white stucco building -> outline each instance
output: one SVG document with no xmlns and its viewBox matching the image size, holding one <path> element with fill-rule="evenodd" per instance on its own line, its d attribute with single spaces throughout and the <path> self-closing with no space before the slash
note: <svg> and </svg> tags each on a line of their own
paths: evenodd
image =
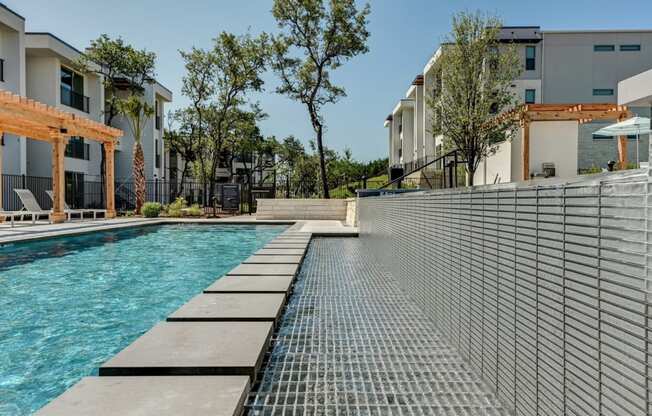
<svg viewBox="0 0 652 416">
<path fill-rule="evenodd" d="M 25 31 L 25 18 L 0 3 L 0 88 L 94 121 L 104 122 L 105 112 L 105 91 L 101 76 L 77 71 L 74 64 L 81 56 L 82 52 L 51 33 Z M 165 106 L 172 101 L 172 92 L 157 82 L 146 85 L 144 98 L 156 111 L 155 116 L 148 121 L 142 138 L 147 180 L 168 179 L 169 158 L 166 154 L 163 136 Z M 80 137 L 72 137 L 66 149 L 65 160 L 66 196 L 68 203 L 74 206 L 84 205 L 83 195 L 86 184 L 97 183 L 100 190 L 101 148 L 98 142 L 85 140 Z M 48 143 L 5 134 L 0 145 L 4 146 L 2 175 L 47 178 L 51 175 L 51 147 Z M 131 166 L 134 140 L 132 130 L 123 118 L 117 116 L 112 125 L 123 130 L 125 134 L 117 147 L 115 157 L 115 177 L 118 182 L 132 180 Z M 26 186 L 24 181 L 16 181 L 10 177 L 9 184 L 16 186 Z M 40 195 L 42 201 L 47 199 Z"/>
<path fill-rule="evenodd" d="M 588 31 L 545 31 L 536 26 L 504 26 L 499 35 L 500 42 L 513 44 L 517 49 L 523 67 L 521 74 L 511 85 L 519 102 L 530 104 L 617 103 L 621 81 L 652 68 L 652 30 Z M 432 135 L 433 114 L 427 103 L 429 98 L 434 96 L 441 81 L 437 79 L 434 67 L 446 45 L 442 45 L 427 62 L 422 73 L 417 76 L 385 121 L 388 132 L 389 165 L 403 168 L 406 173 L 442 155 L 443 138 Z M 579 124 L 573 121 L 531 123 L 529 175 L 542 175 L 545 164 L 554 166 L 556 176 L 573 176 L 584 170 L 605 167 L 608 161 L 617 159 L 616 138 L 596 136 L 592 133 L 609 123 L 604 121 Z M 516 133 L 513 140 L 500 145 L 496 154 L 480 166 L 474 179 L 475 184 L 516 181 L 522 179 L 521 152 L 521 134 Z M 650 106 L 640 106 L 638 101 L 632 101 L 629 108 L 634 114 L 650 116 Z M 648 136 L 643 136 L 639 147 L 641 160 L 647 160 Z M 628 146 L 628 160 L 635 160 L 635 146 Z"/>
</svg>

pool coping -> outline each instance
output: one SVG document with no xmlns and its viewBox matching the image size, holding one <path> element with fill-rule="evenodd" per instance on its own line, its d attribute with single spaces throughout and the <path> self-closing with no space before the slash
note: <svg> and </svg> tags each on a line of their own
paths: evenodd
<svg viewBox="0 0 652 416">
<path fill-rule="evenodd" d="M 48 230 L 29 230 L 40 225 L 13 228 L 12 231 L 19 234 L 7 236 L 0 236 L 0 246 L 11 244 L 87 234 L 95 232 L 118 230 L 138 227 L 155 226 L 170 224 L 192 224 L 215 225 L 289 225 L 288 231 L 298 225 L 302 226 L 312 222 L 305 220 L 259 220 L 254 217 L 248 219 L 218 218 L 214 219 L 198 218 L 168 218 L 162 217 L 150 219 L 143 218 L 104 220 L 74 223 L 66 223 L 61 226 L 72 225 L 71 227 Z M 359 233 L 357 228 L 341 226 L 340 229 L 332 229 L 325 231 L 304 231 L 315 237 L 358 237 Z M 294 232 L 301 232 L 295 228 Z"/>
</svg>

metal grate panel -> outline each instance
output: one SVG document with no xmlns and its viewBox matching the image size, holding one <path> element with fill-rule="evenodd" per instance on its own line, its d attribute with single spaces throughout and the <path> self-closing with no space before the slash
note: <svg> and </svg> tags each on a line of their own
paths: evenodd
<svg viewBox="0 0 652 416">
<path fill-rule="evenodd" d="M 381 266 L 375 263 L 359 239 L 314 239 L 303 265 L 293 294 L 279 327 L 271 353 L 247 404 L 250 415 L 498 415 L 506 414 L 480 379 L 440 335 L 434 324 L 398 286 Z"/>
</svg>

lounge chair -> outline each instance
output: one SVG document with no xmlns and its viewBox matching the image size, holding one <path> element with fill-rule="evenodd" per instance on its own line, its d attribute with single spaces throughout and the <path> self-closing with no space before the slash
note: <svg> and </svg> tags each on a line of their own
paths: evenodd
<svg viewBox="0 0 652 416">
<path fill-rule="evenodd" d="M 24 208 L 28 212 L 32 212 L 37 213 L 37 216 L 44 215 L 50 215 L 52 211 L 47 210 L 43 210 L 38 203 L 35 197 L 30 190 L 26 189 L 14 189 L 22 203 Z M 80 215 L 80 218 L 83 218 L 83 213 L 78 210 L 63 210 L 68 220 L 70 220 L 72 215 L 76 214 Z"/>
<path fill-rule="evenodd" d="M 15 227 L 15 219 L 18 218 L 21 222 L 25 216 L 32 216 L 32 224 L 34 224 L 36 219 L 40 214 L 38 213 L 34 215 L 27 211 L 0 211 L 0 216 L 3 220 L 10 219 L 11 227 Z"/>
<path fill-rule="evenodd" d="M 28 189 L 14 189 L 20 200 L 23 206 L 23 209 L 19 211 L 3 212 L 0 215 L 7 217 L 11 217 L 12 227 L 14 224 L 14 218 L 19 216 L 22 221 L 25 216 L 30 216 L 32 220 L 32 224 L 35 224 L 36 219 L 42 216 L 50 217 L 50 211 L 44 210 L 40 207 L 33 194 Z"/>
<path fill-rule="evenodd" d="M 93 220 L 97 220 L 97 213 L 103 213 L 106 218 L 106 209 L 71 209 L 64 200 L 64 210 L 66 213 L 70 212 L 76 214 L 80 214 L 82 220 L 85 213 L 93 213 Z M 51 190 L 45 190 L 46 194 L 54 201 L 54 197 Z"/>
</svg>

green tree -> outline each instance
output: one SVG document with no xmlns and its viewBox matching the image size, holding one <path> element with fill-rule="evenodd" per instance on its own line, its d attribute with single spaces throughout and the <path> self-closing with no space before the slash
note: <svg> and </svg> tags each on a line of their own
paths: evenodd
<svg viewBox="0 0 652 416">
<path fill-rule="evenodd" d="M 124 106 L 122 101 L 130 99 L 132 95 L 142 95 L 146 85 L 154 80 L 156 55 L 143 49 L 139 50 L 128 44 L 121 38 L 112 39 L 108 35 L 104 34 L 96 39 L 91 41 L 90 45 L 74 65 L 83 72 L 90 73 L 100 76 L 103 81 L 105 102 L 104 111 L 105 123 L 111 126 L 115 117 L 120 115 L 120 109 Z M 105 151 L 103 143 L 101 149 L 101 182 L 105 183 Z M 101 187 L 103 193 L 104 186 Z"/>
<path fill-rule="evenodd" d="M 435 65 L 437 83 L 434 96 L 428 103 L 433 113 L 432 128 L 433 135 L 444 135 L 444 146 L 449 149 L 457 149 L 465 161 L 468 185 L 473 185 L 473 178 L 480 162 L 488 156 L 495 153 L 497 143 L 508 138 L 516 128 L 515 119 L 511 117 L 498 117 L 501 113 L 514 107 L 517 101 L 511 88 L 513 80 L 519 76 L 521 68 L 516 50 L 512 44 L 499 44 L 498 35 L 502 24 L 499 19 L 478 13 L 462 13 L 453 16 L 453 28 L 450 37 L 444 45 L 442 53 Z"/>
<path fill-rule="evenodd" d="M 189 110 L 195 113 L 190 119 L 193 123 L 189 129 L 197 144 L 197 165 L 194 170 L 199 173 L 205 186 L 210 185 L 210 198 L 220 169 L 227 163 L 228 153 L 227 145 L 229 140 L 238 136 L 237 130 L 241 125 L 243 114 L 247 111 L 242 108 L 248 103 L 247 95 L 252 92 L 260 92 L 264 84 L 262 77 L 269 55 L 269 43 L 268 36 L 264 34 L 254 37 L 250 35 L 238 36 L 223 31 L 215 40 L 211 50 L 194 49 L 190 52 L 180 52 L 186 64 L 186 73 L 182 93 L 191 99 L 192 104 Z M 251 112 L 257 112 L 255 105 Z"/>
<path fill-rule="evenodd" d="M 330 73 L 352 57 L 368 52 L 367 41 L 369 34 L 367 30 L 367 17 L 370 12 L 369 4 L 358 11 L 354 0 L 275 0 L 272 13 L 282 31 L 273 41 L 272 66 L 279 76 L 282 83 L 276 91 L 306 105 L 316 137 L 323 196 L 329 199 L 329 188 L 326 167 L 326 157 L 323 142 L 323 135 L 325 124 L 322 114 L 323 107 L 327 104 L 336 102 L 345 95 L 345 90 L 331 82 Z"/>
<path fill-rule="evenodd" d="M 168 112 L 167 120 L 169 125 L 164 132 L 164 142 L 167 150 L 173 154 L 181 156 L 183 163 L 181 171 L 181 178 L 179 182 L 179 188 L 175 190 L 175 195 L 183 195 L 183 189 L 186 178 L 191 170 L 197 158 L 198 148 L 198 144 L 192 130 L 196 124 L 193 119 L 195 113 L 187 109 L 180 109 L 173 112 Z"/>
<path fill-rule="evenodd" d="M 127 98 L 119 100 L 117 103 L 118 111 L 127 118 L 134 137 L 133 158 L 133 175 L 136 199 L 135 208 L 135 213 L 140 213 L 142 207 L 145 202 L 146 193 L 145 184 L 145 164 L 142 146 L 142 134 L 148 119 L 152 117 L 155 111 L 153 107 L 143 100 L 141 96 L 134 94 Z"/>
<path fill-rule="evenodd" d="M 291 198 L 291 192 L 292 176 L 295 170 L 295 168 L 301 158 L 305 157 L 305 149 L 302 143 L 293 136 L 288 136 L 279 144 L 277 152 L 278 162 L 278 170 L 285 179 L 285 198 Z"/>
</svg>

